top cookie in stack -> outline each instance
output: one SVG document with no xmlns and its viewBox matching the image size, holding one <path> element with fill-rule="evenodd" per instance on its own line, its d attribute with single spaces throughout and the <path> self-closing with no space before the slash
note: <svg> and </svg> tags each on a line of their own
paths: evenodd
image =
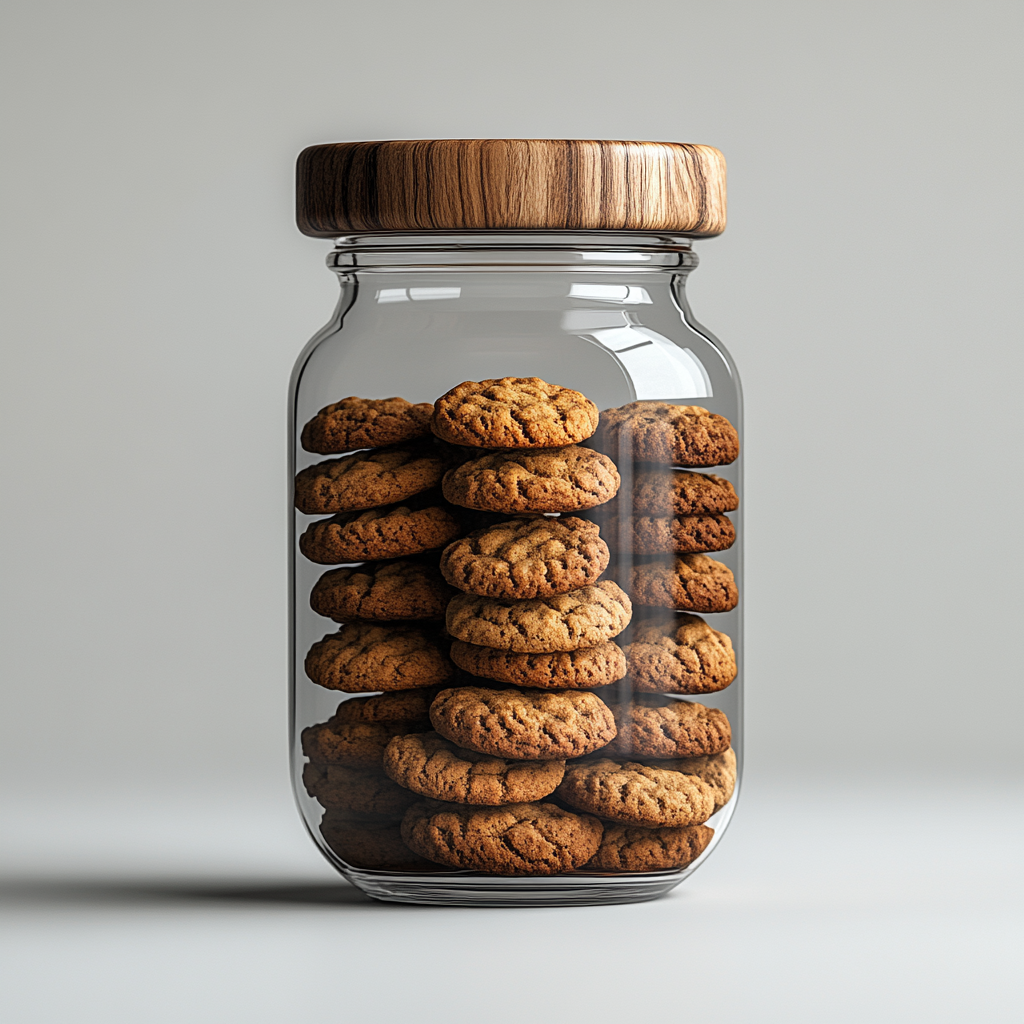
<svg viewBox="0 0 1024 1024">
<path fill-rule="evenodd" d="M 453 590 L 441 577 L 436 563 L 440 549 L 468 528 L 458 510 L 449 507 L 436 488 L 454 459 L 451 451 L 431 438 L 429 421 L 434 408 L 429 403 L 413 404 L 400 397 L 377 399 L 350 397 L 325 407 L 302 428 L 301 444 L 309 452 L 342 455 L 303 469 L 295 479 L 295 505 L 302 513 L 331 515 L 310 524 L 298 542 L 303 556 L 321 565 L 344 565 L 323 574 L 309 596 L 313 610 L 342 624 L 342 628 L 313 645 L 305 661 L 307 675 L 320 686 L 351 692 L 403 690 L 448 682 L 454 672 L 439 627 Z"/>
</svg>

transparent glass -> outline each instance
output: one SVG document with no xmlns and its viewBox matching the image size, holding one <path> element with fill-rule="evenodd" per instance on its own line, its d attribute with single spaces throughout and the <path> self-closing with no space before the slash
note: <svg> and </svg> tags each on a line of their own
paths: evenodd
<svg viewBox="0 0 1024 1024">
<path fill-rule="evenodd" d="M 728 479 L 740 496 L 739 509 L 729 513 L 737 531 L 734 545 L 709 555 L 732 569 L 741 600 L 734 610 L 700 616 L 732 640 L 739 670 L 734 682 L 719 691 L 683 697 L 723 711 L 731 724 L 733 749 L 742 770 L 742 547 L 742 417 L 740 384 L 733 362 L 721 343 L 694 319 L 686 300 L 685 282 L 698 263 L 689 239 L 620 232 L 576 234 L 519 232 L 453 235 L 365 235 L 339 239 L 327 262 L 339 279 L 342 294 L 332 318 L 301 352 L 293 373 L 290 398 L 290 482 L 297 472 L 326 458 L 303 450 L 298 441 L 302 427 L 324 407 L 347 396 L 374 398 L 400 396 L 414 403 L 433 402 L 460 382 L 507 377 L 534 377 L 582 392 L 603 411 L 646 399 L 701 406 L 728 419 L 741 435 L 740 457 L 729 464 L 694 470 Z M 303 668 L 308 649 L 339 626 L 310 609 L 310 591 L 328 566 L 308 561 L 299 551 L 298 538 L 316 517 L 293 510 L 291 550 L 291 761 L 295 795 L 307 829 L 322 853 L 348 880 L 373 897 L 386 900 L 453 905 L 567 905 L 642 901 L 659 897 L 692 873 L 719 843 L 736 805 L 736 794 L 707 821 L 715 836 L 696 860 L 682 868 L 640 871 L 576 870 L 565 874 L 508 876 L 448 868 L 393 871 L 344 861 L 320 831 L 324 810 L 303 784 L 302 729 L 331 718 L 342 700 L 355 696 L 313 684 Z M 651 560 L 631 551 L 628 526 L 619 525 L 613 576 L 628 590 L 631 564 Z M 614 457 L 622 479 L 620 497 L 631 493 L 633 467 L 628 455 Z M 619 701 L 629 697 L 630 677 L 592 693 Z M 632 624 L 615 642 L 624 647 L 630 642 Z M 655 613 L 635 604 L 634 612 Z"/>
</svg>

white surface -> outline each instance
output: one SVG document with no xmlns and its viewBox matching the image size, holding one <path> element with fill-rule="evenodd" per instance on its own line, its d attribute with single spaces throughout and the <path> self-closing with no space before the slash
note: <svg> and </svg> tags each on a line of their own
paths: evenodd
<svg viewBox="0 0 1024 1024">
<path fill-rule="evenodd" d="M 709 1024 L 949 1024 L 1015 1022 L 1023 1016 L 1020 851 L 1024 838 L 1019 791 L 998 786 L 895 790 L 880 779 L 866 789 L 749 787 L 723 845 L 689 883 L 655 903 L 607 908 L 502 910 L 435 909 L 374 903 L 346 885 L 318 857 L 286 802 L 241 804 L 226 810 L 192 800 L 181 804 L 63 808 L 51 813 L 10 805 L 4 819 L 19 826 L 7 842 L 0 1015 L 5 1022 L 280 1022 L 303 1021 L 431 1022 L 661 1021 Z"/>
</svg>

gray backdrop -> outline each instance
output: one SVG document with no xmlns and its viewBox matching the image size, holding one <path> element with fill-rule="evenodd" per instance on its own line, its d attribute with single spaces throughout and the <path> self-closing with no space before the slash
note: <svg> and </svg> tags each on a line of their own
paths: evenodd
<svg viewBox="0 0 1024 1024">
<path fill-rule="evenodd" d="M 690 296 L 698 317 L 727 343 L 743 372 L 747 401 L 749 770 L 767 776 L 966 771 L 1006 772 L 1013 766 L 1022 702 L 1015 634 L 1020 612 L 1020 217 L 1019 46 L 1024 9 L 1016 2 L 729 2 L 478 0 L 80 2 L 38 0 L 9 6 L 0 67 L 4 78 L 2 473 L 4 781 L 18 792 L 56 801 L 136 783 L 186 793 L 198 786 L 284 790 L 286 732 L 285 395 L 291 362 L 331 311 L 337 285 L 322 263 L 329 244 L 299 236 L 293 224 L 293 159 L 306 144 L 333 140 L 448 137 L 571 137 L 697 141 L 722 148 L 730 164 L 730 226 L 723 238 L 701 244 Z"/>
</svg>

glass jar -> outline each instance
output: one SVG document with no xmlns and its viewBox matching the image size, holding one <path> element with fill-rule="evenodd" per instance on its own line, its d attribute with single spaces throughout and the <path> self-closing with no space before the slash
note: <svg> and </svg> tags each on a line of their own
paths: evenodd
<svg viewBox="0 0 1024 1024">
<path fill-rule="evenodd" d="M 456 905 L 565 905 L 642 901 L 668 892 L 709 856 L 733 814 L 742 749 L 742 481 L 740 384 L 729 354 L 689 311 L 684 283 L 697 264 L 691 241 L 724 229 L 724 165 L 715 149 L 668 144 L 471 141 L 313 146 L 299 161 L 299 225 L 306 234 L 336 239 L 327 261 L 342 286 L 335 314 L 298 357 L 291 384 L 291 764 L 299 809 L 317 847 L 350 882 L 377 899 Z M 603 159 L 600 188 L 577 169 Z"/>
</svg>

